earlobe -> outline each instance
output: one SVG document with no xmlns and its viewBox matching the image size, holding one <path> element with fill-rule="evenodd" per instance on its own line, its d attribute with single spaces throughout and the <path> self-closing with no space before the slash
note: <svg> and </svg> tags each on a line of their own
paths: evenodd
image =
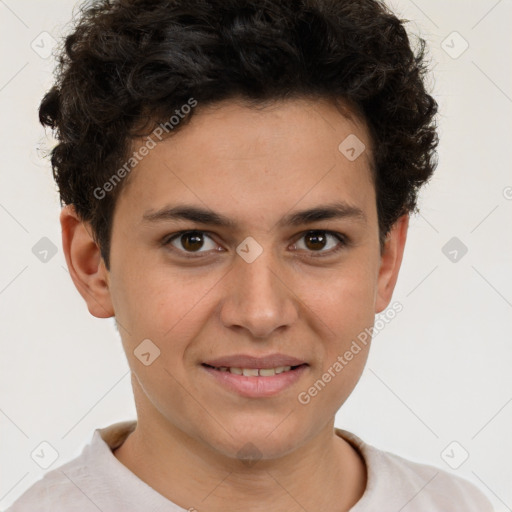
<svg viewBox="0 0 512 512">
<path fill-rule="evenodd" d="M 67 205 L 62 208 L 60 216 L 63 250 L 71 277 L 77 289 L 86 302 L 89 312 L 97 318 L 110 318 L 114 315 L 108 282 L 108 274 L 102 258 L 99 247 L 93 239 L 90 224 L 81 221 L 76 212 L 73 205 Z"/>
<path fill-rule="evenodd" d="M 379 271 L 377 288 L 375 314 L 382 312 L 389 305 L 398 277 L 404 251 L 406 241 L 409 222 L 409 215 L 405 214 L 400 217 L 392 227 L 388 235 L 381 257 L 381 262 Z"/>
</svg>

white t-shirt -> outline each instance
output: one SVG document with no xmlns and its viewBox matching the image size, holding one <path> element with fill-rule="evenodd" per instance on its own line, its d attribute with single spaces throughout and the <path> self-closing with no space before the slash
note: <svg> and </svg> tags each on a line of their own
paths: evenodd
<svg viewBox="0 0 512 512">
<path fill-rule="evenodd" d="M 6 512 L 186 512 L 141 480 L 117 459 L 111 451 L 123 443 L 126 438 L 136 427 L 136 421 L 126 421 L 95 430 L 91 442 L 85 446 L 80 456 L 61 466 L 46 473 L 43 478 L 33 484 Z M 336 433 L 354 446 L 363 456 L 367 469 L 367 484 L 364 494 L 349 512 L 492 512 L 492 506 L 486 497 L 470 482 L 432 466 L 415 463 L 367 444 L 349 431 L 336 429 Z"/>
</svg>

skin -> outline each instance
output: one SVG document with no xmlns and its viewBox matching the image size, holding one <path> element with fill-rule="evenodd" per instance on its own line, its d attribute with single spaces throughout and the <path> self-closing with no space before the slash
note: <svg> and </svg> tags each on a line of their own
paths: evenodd
<svg viewBox="0 0 512 512">
<path fill-rule="evenodd" d="M 404 214 L 391 229 L 382 254 L 379 245 L 375 190 L 370 173 L 371 143 L 365 123 L 353 115 L 346 118 L 334 104 L 321 100 L 294 98 L 257 111 L 235 100 L 197 109 L 189 124 L 159 144 L 134 168 L 119 198 L 114 214 L 110 273 L 106 269 L 89 225 L 80 221 L 71 205 L 63 208 L 61 215 L 63 246 L 70 273 L 91 314 L 102 319 L 115 315 L 130 368 L 138 419 L 137 428 L 113 455 L 154 489 L 183 508 L 221 512 L 241 502 L 248 511 L 348 510 L 362 497 L 366 483 L 366 467 L 356 449 L 334 433 L 334 416 L 356 385 L 366 362 L 369 343 L 306 406 L 298 402 L 298 394 L 308 389 L 347 350 L 360 332 L 373 325 L 374 316 L 389 305 L 401 265 L 409 219 Z M 299 381 L 273 397 L 247 398 L 222 388 L 200 364 L 207 359 L 234 354 L 265 355 L 276 352 L 298 357 L 309 364 Z M 142 222 L 143 213 L 179 203 L 209 208 L 236 221 L 237 228 L 214 227 L 186 220 L 163 221 L 152 225 Z M 350 217 L 317 221 L 297 226 L 280 226 L 277 221 L 290 213 L 342 200 L 363 210 L 366 221 Z M 198 259 L 186 259 L 186 242 L 179 238 L 167 246 L 158 245 L 166 236 L 185 230 L 207 231 Z M 325 247 L 318 249 L 305 236 L 310 229 L 344 234 L 350 242 L 333 254 L 340 241 L 328 236 Z M 354 161 L 349 161 L 337 147 L 351 133 L 365 143 L 367 149 Z M 141 363 L 133 352 L 148 337 L 162 352 L 148 367 Z M 264 251 L 250 264 L 235 253 L 238 245 L 251 235 Z M 251 465 L 236 454 L 248 442 L 255 446 L 262 458 Z"/>
</svg>

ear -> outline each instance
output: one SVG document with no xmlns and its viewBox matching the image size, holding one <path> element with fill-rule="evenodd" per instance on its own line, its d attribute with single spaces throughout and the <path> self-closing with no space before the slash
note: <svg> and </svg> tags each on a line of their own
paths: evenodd
<svg viewBox="0 0 512 512">
<path fill-rule="evenodd" d="M 387 237 L 381 256 L 381 262 L 379 272 L 376 299 L 375 313 L 380 313 L 389 305 L 398 277 L 404 250 L 409 222 L 409 215 L 405 214 L 398 219 L 392 227 Z"/>
<path fill-rule="evenodd" d="M 108 318 L 114 316 L 114 312 L 111 300 L 109 286 L 109 273 L 105 266 L 99 247 L 93 239 L 91 227 L 89 223 L 81 221 L 76 212 L 73 205 L 67 205 L 62 208 L 60 216 L 63 250 L 71 277 L 77 289 L 86 302 L 89 312 L 97 318 Z"/>
</svg>

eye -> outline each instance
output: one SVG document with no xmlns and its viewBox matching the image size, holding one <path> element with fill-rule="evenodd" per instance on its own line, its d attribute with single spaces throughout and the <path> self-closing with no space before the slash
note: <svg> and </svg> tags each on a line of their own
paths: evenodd
<svg viewBox="0 0 512 512">
<path fill-rule="evenodd" d="M 347 245 L 349 245 L 344 235 L 334 232 L 314 230 L 304 233 L 299 240 L 300 244 L 296 242 L 294 248 L 303 249 L 309 252 L 315 253 L 319 253 L 318 256 L 330 255 L 337 252 Z M 317 254 L 311 254 L 311 256 L 317 256 Z"/>
<path fill-rule="evenodd" d="M 188 231 L 182 231 L 165 237 L 162 241 L 162 246 L 172 246 L 172 250 L 176 251 L 185 257 L 199 257 L 211 251 L 219 252 L 224 250 L 205 232 L 196 230 L 190 230 Z M 319 257 L 332 255 L 345 247 L 349 245 L 349 241 L 343 234 L 334 232 L 318 230 L 311 230 L 302 234 L 298 242 L 293 243 L 293 249 L 305 250 L 312 257 Z"/>
<path fill-rule="evenodd" d="M 218 245 L 212 240 L 212 238 L 202 231 L 183 231 L 185 232 L 180 232 L 164 239 L 163 244 L 166 246 L 171 245 L 179 251 L 192 254 L 195 253 L 203 253 L 212 250 L 217 250 Z M 207 242 L 209 239 L 210 243 Z"/>
</svg>

